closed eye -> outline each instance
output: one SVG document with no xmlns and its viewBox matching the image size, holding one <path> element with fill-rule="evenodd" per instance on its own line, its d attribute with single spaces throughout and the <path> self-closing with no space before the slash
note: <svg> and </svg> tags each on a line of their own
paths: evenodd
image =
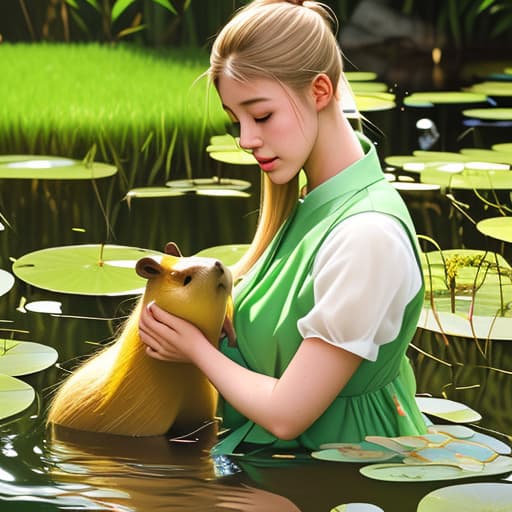
<svg viewBox="0 0 512 512">
<path fill-rule="evenodd" d="M 255 122 L 260 123 L 262 123 L 266 121 L 270 118 L 272 114 L 270 113 L 262 117 L 256 118 L 255 117 Z"/>
</svg>

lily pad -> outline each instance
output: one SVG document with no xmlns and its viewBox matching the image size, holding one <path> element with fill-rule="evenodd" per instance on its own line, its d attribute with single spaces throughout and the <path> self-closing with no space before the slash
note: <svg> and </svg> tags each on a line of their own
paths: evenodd
<svg viewBox="0 0 512 512">
<path fill-rule="evenodd" d="M 434 169 L 426 169 L 420 173 L 420 182 L 435 184 L 452 189 L 483 190 L 508 190 L 512 189 L 512 173 L 508 170 L 481 170 L 465 169 L 461 172 L 455 173 L 433 168 Z"/>
<path fill-rule="evenodd" d="M 418 322 L 418 326 L 433 332 L 442 333 L 447 335 L 461 337 L 471 339 L 477 338 L 483 340 L 490 339 L 498 341 L 512 341 L 512 317 L 472 315 L 471 320 L 465 315 L 452 313 L 447 311 L 436 311 L 435 316 L 431 309 L 424 308 L 421 313 Z"/>
<path fill-rule="evenodd" d="M 57 351 L 51 347 L 37 343 L 4 339 L 0 339 L 0 373 L 11 376 L 19 376 L 31 374 L 45 369 L 51 366 L 57 361 L 58 355 Z"/>
<path fill-rule="evenodd" d="M 165 184 L 172 189 L 187 191 L 193 191 L 198 192 L 202 190 L 222 189 L 225 190 L 247 190 L 251 185 L 249 181 L 227 178 L 213 177 L 211 178 L 201 178 L 181 180 L 175 180 L 169 181 Z"/>
<path fill-rule="evenodd" d="M 376 79 L 377 77 L 377 73 L 373 72 L 355 71 L 351 71 L 349 72 L 345 72 L 344 74 L 346 78 L 349 82 L 354 82 L 371 81 Z"/>
<path fill-rule="evenodd" d="M 486 81 L 481 83 L 475 84 L 465 90 L 476 93 L 484 94 L 488 96 L 512 96 L 512 83 L 508 82 L 494 81 Z"/>
<path fill-rule="evenodd" d="M 434 416 L 453 423 L 468 423 L 480 421 L 482 417 L 479 413 L 462 403 L 446 399 L 431 397 L 415 397 L 416 401 L 421 412 L 428 415 Z"/>
<path fill-rule="evenodd" d="M 128 201 L 135 198 L 143 199 L 146 198 L 155 198 L 170 197 L 183 196 L 187 191 L 187 190 L 168 188 L 170 187 L 140 187 L 128 191 L 125 197 Z"/>
<path fill-rule="evenodd" d="M 488 120 L 512 120 L 512 108 L 486 108 L 484 109 L 474 109 L 464 110 L 463 113 L 465 116 L 479 119 Z"/>
<path fill-rule="evenodd" d="M 357 502 L 352 503 L 342 504 L 337 506 L 333 508 L 330 512 L 384 512 L 383 509 L 373 504 L 367 503 Z"/>
<path fill-rule="evenodd" d="M 387 463 L 377 464 L 366 466 L 360 469 L 360 473 L 369 478 L 383 481 L 406 482 L 439 481 L 468 478 L 483 477 L 508 473 L 512 471 L 512 458 L 505 456 L 499 456 L 495 460 L 484 465 L 484 468 L 478 471 L 473 471 L 465 470 L 454 465 L 442 464 L 417 464 Z M 457 510 L 463 510 L 458 507 Z"/>
<path fill-rule="evenodd" d="M 35 391 L 31 386 L 16 378 L 6 375 L 0 374 L 0 420 L 14 415 L 23 411 L 31 405 L 35 397 Z"/>
<path fill-rule="evenodd" d="M 406 106 L 417 107 L 431 107 L 436 104 L 454 104 L 484 103 L 488 100 L 486 94 L 477 92 L 442 91 L 434 91 L 430 92 L 418 92 L 404 98 L 404 103 Z"/>
<path fill-rule="evenodd" d="M 84 163 L 83 161 L 53 156 L 25 155 L 4 155 L 0 157 L 0 178 L 19 179 L 63 179 L 67 180 L 88 179 L 96 179 L 109 177 L 117 173 L 117 167 L 99 162 Z"/>
<path fill-rule="evenodd" d="M 425 496 L 418 504 L 417 512 L 452 512 L 456 510 L 462 510 L 465 512 L 472 512 L 505 511 L 510 509 L 512 502 L 512 485 L 504 483 L 486 482 L 478 482 L 478 483 L 455 485 L 434 490 Z"/>
<path fill-rule="evenodd" d="M 220 146 L 218 151 L 217 149 L 209 151 L 209 156 L 213 159 L 225 163 L 237 165 L 257 165 L 257 162 L 255 158 L 252 154 L 240 149 L 227 150 L 221 147 Z"/>
<path fill-rule="evenodd" d="M 200 257 L 215 258 L 219 260 L 223 263 L 228 266 L 234 265 L 245 253 L 250 245 L 247 244 L 227 245 L 215 246 L 204 249 L 199 252 L 195 255 Z"/>
<path fill-rule="evenodd" d="M 461 148 L 461 154 L 474 160 L 491 162 L 512 165 L 512 152 L 489 150 L 473 148 Z"/>
<path fill-rule="evenodd" d="M 91 244 L 87 245 L 64 246 L 40 250 L 25 255 L 16 260 L 13 266 L 13 271 L 16 276 L 31 285 L 56 292 L 86 295 L 133 295 L 142 293 L 147 281 L 138 276 L 134 270 L 137 260 L 144 256 L 161 255 L 162 253 L 141 248 L 112 245 Z"/>
<path fill-rule="evenodd" d="M 0 270 L 0 296 L 4 295 L 6 293 L 11 289 L 14 284 L 15 280 L 13 275 L 10 273 L 4 270 Z"/>
<path fill-rule="evenodd" d="M 382 111 L 386 110 L 390 110 L 396 107 L 395 101 L 391 99 L 387 96 L 384 97 L 379 94 L 372 95 L 366 94 L 355 94 L 355 101 L 358 111 L 363 112 Z"/>
<path fill-rule="evenodd" d="M 512 142 L 507 142 L 509 143 L 501 143 L 495 144 L 490 148 L 495 151 L 503 151 L 512 153 Z"/>
<path fill-rule="evenodd" d="M 355 94 L 362 93 L 362 94 L 367 93 L 386 92 L 388 88 L 387 84 L 381 82 L 365 81 L 355 82 L 350 83 L 352 89 Z"/>
<path fill-rule="evenodd" d="M 485 219 L 477 223 L 476 227 L 483 234 L 502 241 L 512 243 L 512 217 L 506 217 L 494 217 Z"/>
</svg>

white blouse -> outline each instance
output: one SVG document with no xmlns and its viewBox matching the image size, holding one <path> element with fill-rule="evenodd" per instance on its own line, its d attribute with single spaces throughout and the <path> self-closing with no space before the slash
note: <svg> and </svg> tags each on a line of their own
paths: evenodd
<svg viewBox="0 0 512 512">
<path fill-rule="evenodd" d="M 314 261 L 313 270 L 315 305 L 309 313 L 298 321 L 298 328 L 303 338 L 317 337 L 371 361 L 376 361 L 379 346 L 394 340 L 399 333 L 405 308 L 421 288 L 421 274 L 408 235 L 398 220 L 388 215 L 376 212 L 365 212 L 348 218 L 337 226 L 328 236 L 322 245 Z"/>
</svg>

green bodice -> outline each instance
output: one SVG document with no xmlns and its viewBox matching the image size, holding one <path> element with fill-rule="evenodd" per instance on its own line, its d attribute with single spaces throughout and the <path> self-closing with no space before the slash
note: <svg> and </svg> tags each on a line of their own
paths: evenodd
<svg viewBox="0 0 512 512">
<path fill-rule="evenodd" d="M 308 313 L 314 304 L 312 268 L 318 249 L 334 227 L 347 218 L 358 213 L 373 211 L 385 213 L 398 219 L 404 227 L 417 252 L 415 230 L 406 207 L 398 193 L 387 181 L 382 172 L 375 149 L 362 135 L 361 142 L 366 152 L 363 158 L 310 192 L 297 206 L 249 275 L 237 288 L 235 298 L 235 328 L 239 345 L 232 349 L 222 342 L 221 351 L 246 367 L 269 376 L 280 377 L 302 341 L 296 322 Z M 424 422 L 414 400 L 415 380 L 405 353 L 416 329 L 418 317 L 423 303 L 424 287 L 407 306 L 399 334 L 395 340 L 380 347 L 376 362 L 364 360 L 350 380 L 331 405 L 317 421 L 293 442 L 283 442 L 241 415 L 222 399 L 219 413 L 223 418 L 223 425 L 232 431 L 226 438 L 214 447 L 214 453 L 231 453 L 239 449 L 242 442 L 285 447 L 301 446 L 314 451 L 321 443 L 336 442 L 359 442 L 367 435 L 416 435 L 425 431 Z"/>
</svg>

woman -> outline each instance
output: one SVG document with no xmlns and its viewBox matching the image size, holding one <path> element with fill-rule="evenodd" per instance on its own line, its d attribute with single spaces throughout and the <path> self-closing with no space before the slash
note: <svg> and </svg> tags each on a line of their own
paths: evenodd
<svg viewBox="0 0 512 512">
<path fill-rule="evenodd" d="M 415 380 L 405 352 L 415 331 L 424 293 L 413 224 L 398 193 L 385 181 L 374 146 L 361 134 L 355 133 L 340 107 L 344 91 L 341 54 L 334 35 L 329 11 L 317 2 L 255 0 L 239 12 L 218 35 L 211 51 L 209 75 L 231 120 L 240 127 L 240 147 L 253 153 L 265 177 L 259 224 L 250 249 L 233 271 L 242 278 L 235 291 L 235 328 L 239 345 L 232 349 L 223 342 L 218 352 L 194 326 L 151 305 L 140 318 L 140 332 L 149 356 L 163 360 L 193 362 L 207 375 L 224 400 L 221 414 L 230 434 L 214 448 L 218 454 L 250 449 L 250 445 L 315 450 L 321 443 L 362 441 L 366 435 L 398 436 L 425 433 L 425 424 L 415 402 Z M 307 195 L 299 199 L 298 174 L 302 168 L 307 176 Z"/>
</svg>

